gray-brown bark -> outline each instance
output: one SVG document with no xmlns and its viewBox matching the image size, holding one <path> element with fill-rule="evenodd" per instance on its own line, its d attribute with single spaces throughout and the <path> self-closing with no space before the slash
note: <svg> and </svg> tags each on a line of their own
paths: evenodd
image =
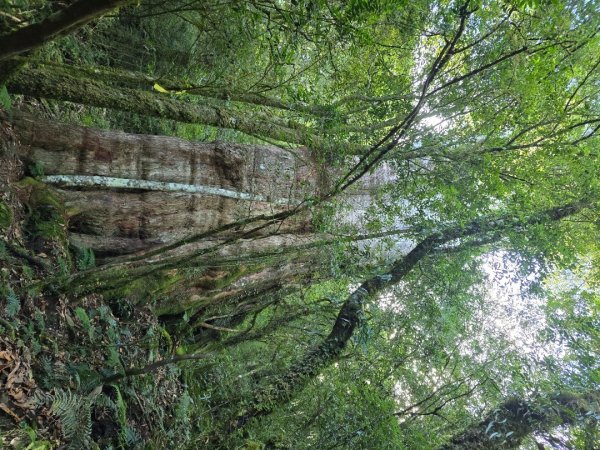
<svg viewBox="0 0 600 450">
<path fill-rule="evenodd" d="M 202 321 L 202 313 L 227 304 L 235 305 L 245 302 L 249 311 L 256 297 L 305 282 L 327 258 L 319 253 L 318 242 L 331 242 L 333 238 L 312 233 L 308 208 L 297 214 L 296 206 L 308 198 L 318 197 L 329 189 L 327 175 L 320 170 L 306 149 L 298 149 L 293 155 L 276 147 L 214 143 L 194 143 L 171 137 L 147 136 L 97 130 L 45 121 L 15 112 L 14 126 L 22 144 L 19 155 L 27 164 L 39 163 L 43 168 L 45 182 L 63 181 L 58 191 L 65 203 L 70 242 L 76 246 L 91 248 L 100 256 L 103 266 L 75 275 L 69 284 L 69 289 L 74 295 L 92 291 L 102 293 L 110 298 L 131 297 L 135 301 L 157 300 L 155 311 L 164 316 L 188 311 Z M 356 187 L 368 190 L 387 180 L 384 173 Z M 197 272 L 192 278 L 183 274 L 188 267 L 195 267 Z M 269 220 L 275 213 L 287 219 Z M 103 180 L 100 186 L 88 184 L 99 179 Z M 177 191 L 181 185 L 190 189 Z M 130 254 L 127 258 L 114 256 Z"/>
<path fill-rule="evenodd" d="M 131 134 L 97 130 L 45 121 L 22 116 L 15 119 L 15 128 L 21 140 L 20 157 L 29 163 L 41 163 L 45 176 L 65 176 L 76 182 L 85 176 L 108 180 L 112 178 L 131 180 L 131 186 L 112 189 L 108 186 L 64 186 L 60 191 L 68 211 L 72 241 L 101 253 L 129 253 L 182 239 L 188 236 L 206 232 L 223 224 L 262 214 L 268 214 L 293 208 L 306 198 L 318 195 L 319 176 L 316 166 L 307 151 L 299 149 L 297 154 L 303 156 L 302 160 L 276 147 L 266 146 L 239 145 L 219 142 L 197 143 L 169 137 Z M 281 233 L 301 233 L 309 231 L 308 216 L 304 214 L 278 224 Z M 187 187 L 189 191 L 164 191 L 166 185 Z M 140 180 L 156 187 L 140 186 Z"/>
<path fill-rule="evenodd" d="M 319 237 L 312 232 L 308 211 L 266 226 L 264 220 L 253 220 L 249 226 L 222 227 L 223 231 L 213 233 L 214 228 L 280 212 L 292 211 L 304 198 L 318 195 L 320 180 L 324 182 L 308 152 L 301 149 L 294 155 L 276 147 L 219 143 L 195 143 L 176 138 L 140 135 L 98 130 L 46 121 L 15 113 L 14 128 L 21 142 L 19 157 L 28 164 L 39 163 L 45 172 L 41 180 L 52 181 L 53 176 L 69 177 L 75 182 L 83 177 L 130 180 L 132 186 L 63 186 L 56 190 L 64 202 L 71 243 L 79 247 L 92 248 L 105 265 L 75 275 L 67 288 L 71 294 L 102 293 L 109 299 L 129 298 L 140 303 L 155 302 L 155 313 L 179 319 L 185 310 L 201 328 L 206 318 L 227 310 L 237 320 L 260 306 L 265 296 L 288 291 L 309 278 L 318 265 L 312 244 Z M 154 255 L 148 254 L 149 249 L 184 240 L 190 236 L 205 237 Z M 140 181 L 155 187 L 184 185 L 193 188 L 205 187 L 213 191 L 186 192 L 150 189 Z M 113 255 L 141 252 L 137 259 L 124 260 Z M 229 197 L 222 193 L 246 194 L 251 197 Z"/>
<path fill-rule="evenodd" d="M 113 9 L 131 3 L 131 0 L 78 0 L 40 22 L 24 27 L 0 37 L 0 62 L 17 55 L 37 48 L 51 40 L 69 33 Z"/>
<path fill-rule="evenodd" d="M 594 391 L 579 394 L 573 393 L 561 393 L 545 399 L 539 398 L 532 401 L 526 401 L 522 399 L 510 399 L 493 410 L 485 419 L 452 438 L 449 442 L 440 447 L 439 450 L 496 450 L 517 448 L 526 437 L 537 431 L 548 430 L 560 425 L 572 424 L 592 413 L 597 414 L 600 406 L 600 393 Z"/>
</svg>

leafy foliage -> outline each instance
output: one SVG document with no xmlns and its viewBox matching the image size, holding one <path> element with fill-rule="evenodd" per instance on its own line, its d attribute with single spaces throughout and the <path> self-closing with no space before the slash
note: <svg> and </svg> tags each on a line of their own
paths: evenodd
<svg viewBox="0 0 600 450">
<path fill-rule="evenodd" d="M 61 423 L 65 439 L 69 442 L 69 448 L 75 449 L 88 447 L 90 446 L 92 425 L 91 416 L 91 406 L 92 400 L 69 391 L 57 390 L 54 395 L 51 411 L 58 417 Z"/>
<path fill-rule="evenodd" d="M 8 93 L 5 85 L 1 85 L 3 86 L 0 86 L 0 104 L 5 110 L 10 111 L 12 107 L 12 103 L 10 97 Z"/>
<path fill-rule="evenodd" d="M 5 297 L 6 299 L 5 314 L 9 317 L 15 317 L 19 312 L 21 308 L 21 302 L 19 298 L 12 288 L 10 286 L 6 288 L 6 293 Z"/>
<path fill-rule="evenodd" d="M 79 255 L 76 264 L 76 265 L 79 270 L 84 270 L 92 268 L 96 265 L 95 254 L 91 248 L 83 248 L 78 250 Z"/>
<path fill-rule="evenodd" d="M 594 390 L 600 381 L 598 362 L 598 138 L 600 129 L 597 1 L 573 0 L 544 2 L 530 1 L 405 2 L 308 0 L 304 1 L 143 2 L 53 42 L 30 58 L 30 70 L 102 83 L 104 93 L 154 94 L 153 99 L 176 99 L 180 107 L 211 105 L 228 129 L 179 122 L 179 110 L 165 108 L 164 118 L 51 101 L 15 100 L 54 118 L 105 128 L 194 139 L 277 144 L 293 150 L 300 145 L 317 148 L 312 157 L 331 177 L 318 198 L 305 199 L 313 208 L 312 230 L 330 238 L 323 246 L 273 256 L 241 255 L 224 262 L 191 254 L 184 268 L 166 258 L 157 265 L 98 268 L 92 249 L 74 249 L 74 265 L 66 248 L 67 210 L 32 181 L 21 190 L 32 189 L 40 198 L 25 214 L 24 234 L 31 242 L 51 242 L 46 251 L 59 275 L 51 297 L 33 288 L 43 276 L 16 263 L 16 272 L 2 271 L 2 282 L 9 282 L 2 328 L 27 346 L 37 362 L 36 377 L 42 388 L 55 391 L 53 409 L 71 446 L 135 447 L 151 444 L 158 448 L 438 448 L 486 417 L 497 417 L 482 430 L 489 441 L 534 447 L 536 438 L 552 443 L 556 421 L 532 437 L 500 426 L 499 406 L 511 398 L 544 398 L 535 414 L 551 409 L 552 392 Z M 356 328 L 335 361 L 305 379 L 289 381 L 286 374 L 327 339 L 349 296 L 363 280 L 385 275 L 416 244 L 449 230 L 462 229 L 486 216 L 495 226 L 433 246 L 397 284 L 359 305 Z M 281 280 L 277 290 L 249 292 L 246 261 L 273 271 L 310 253 L 310 277 Z M 54 2 L 11 2 L 12 15 L 25 22 L 37 20 L 58 6 Z M 578 448 L 594 448 L 593 418 L 563 421 Z M 536 212 L 575 202 L 585 203 L 585 208 L 561 221 L 526 223 Z M 234 287 L 241 296 L 225 301 L 199 300 L 192 308 L 188 286 L 218 294 Z M 88 280 L 83 301 L 67 289 L 69 279 Z M 234 243 L 256 238 L 242 226 L 226 237 Z M 240 122 L 268 124 L 260 133 L 235 129 Z M 108 379 L 116 380 L 92 401 L 88 391 Z M 367 195 L 370 205 L 363 215 L 353 211 Z M 5 250 L 0 258 L 12 270 L 12 254 Z M 44 172 L 34 166 L 30 172 L 39 179 Z M 273 131 L 284 127 L 289 141 Z M 201 353 L 199 360 L 176 359 Z M 387 176 L 377 179 L 382 166 Z"/>
</svg>

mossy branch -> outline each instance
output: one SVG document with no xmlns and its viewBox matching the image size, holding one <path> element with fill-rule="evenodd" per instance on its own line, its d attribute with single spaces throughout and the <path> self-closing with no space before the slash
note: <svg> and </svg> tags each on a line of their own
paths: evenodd
<svg viewBox="0 0 600 450">
<path fill-rule="evenodd" d="M 132 2 L 131 0 L 77 0 L 65 8 L 39 22 L 18 29 L 10 33 L 2 35 L 0 39 L 0 61 L 8 59 L 19 54 L 39 48 L 45 43 L 59 37 L 70 33 L 98 17 L 116 8 Z"/>
<path fill-rule="evenodd" d="M 206 359 L 212 356 L 211 354 L 192 354 L 190 355 L 179 355 L 169 358 L 157 361 L 140 368 L 134 368 L 128 369 L 121 373 L 114 374 L 104 378 L 102 382 L 106 384 L 116 382 L 128 377 L 148 374 L 156 370 L 161 367 L 171 364 L 173 364 L 184 361 Z"/>
</svg>

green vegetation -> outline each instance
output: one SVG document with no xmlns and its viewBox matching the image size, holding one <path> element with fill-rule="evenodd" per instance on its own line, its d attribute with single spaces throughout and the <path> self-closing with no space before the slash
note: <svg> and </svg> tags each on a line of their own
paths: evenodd
<svg viewBox="0 0 600 450">
<path fill-rule="evenodd" d="M 161 2 L 5 0 L 0 11 L 0 447 L 19 449 L 402 449 L 600 449 L 600 255 L 599 240 L 600 50 L 598 2 L 594 0 L 339 1 L 311 0 Z M 136 188 L 127 182 L 133 179 L 196 184 L 259 195 L 265 202 Z M 55 185 L 52 174 L 121 178 L 121 188 Z"/>
<path fill-rule="evenodd" d="M 5 204 L 0 202 L 0 229 L 5 229 L 9 227 L 12 222 L 12 212 L 9 207 Z"/>
</svg>

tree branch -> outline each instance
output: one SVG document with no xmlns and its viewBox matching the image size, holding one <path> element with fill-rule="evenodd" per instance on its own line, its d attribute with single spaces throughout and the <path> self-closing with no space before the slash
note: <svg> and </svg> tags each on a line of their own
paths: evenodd
<svg viewBox="0 0 600 450">
<path fill-rule="evenodd" d="M 317 375 L 326 367 L 338 359 L 352 336 L 355 329 L 359 324 L 364 304 L 371 298 L 385 289 L 397 284 L 424 258 L 435 251 L 437 247 L 457 239 L 497 232 L 510 229 L 519 229 L 548 221 L 556 221 L 579 212 L 588 205 L 588 201 L 581 201 L 541 211 L 525 219 L 510 215 L 498 218 L 480 218 L 462 226 L 448 228 L 431 234 L 420 242 L 406 255 L 392 264 L 388 273 L 369 278 L 348 296 L 341 308 L 329 335 L 319 344 L 310 350 L 272 383 L 257 391 L 251 400 L 246 411 L 233 419 L 229 424 L 231 429 L 242 428 L 250 419 L 268 414 L 272 410 L 273 405 L 290 398 L 303 387 L 307 380 Z"/>
<path fill-rule="evenodd" d="M 109 11 L 132 2 L 130 0 L 78 0 L 42 21 L 19 29 L 13 32 L 0 36 L 0 62 L 17 55 L 40 47 L 45 43 L 58 37 L 68 34 Z"/>
</svg>

